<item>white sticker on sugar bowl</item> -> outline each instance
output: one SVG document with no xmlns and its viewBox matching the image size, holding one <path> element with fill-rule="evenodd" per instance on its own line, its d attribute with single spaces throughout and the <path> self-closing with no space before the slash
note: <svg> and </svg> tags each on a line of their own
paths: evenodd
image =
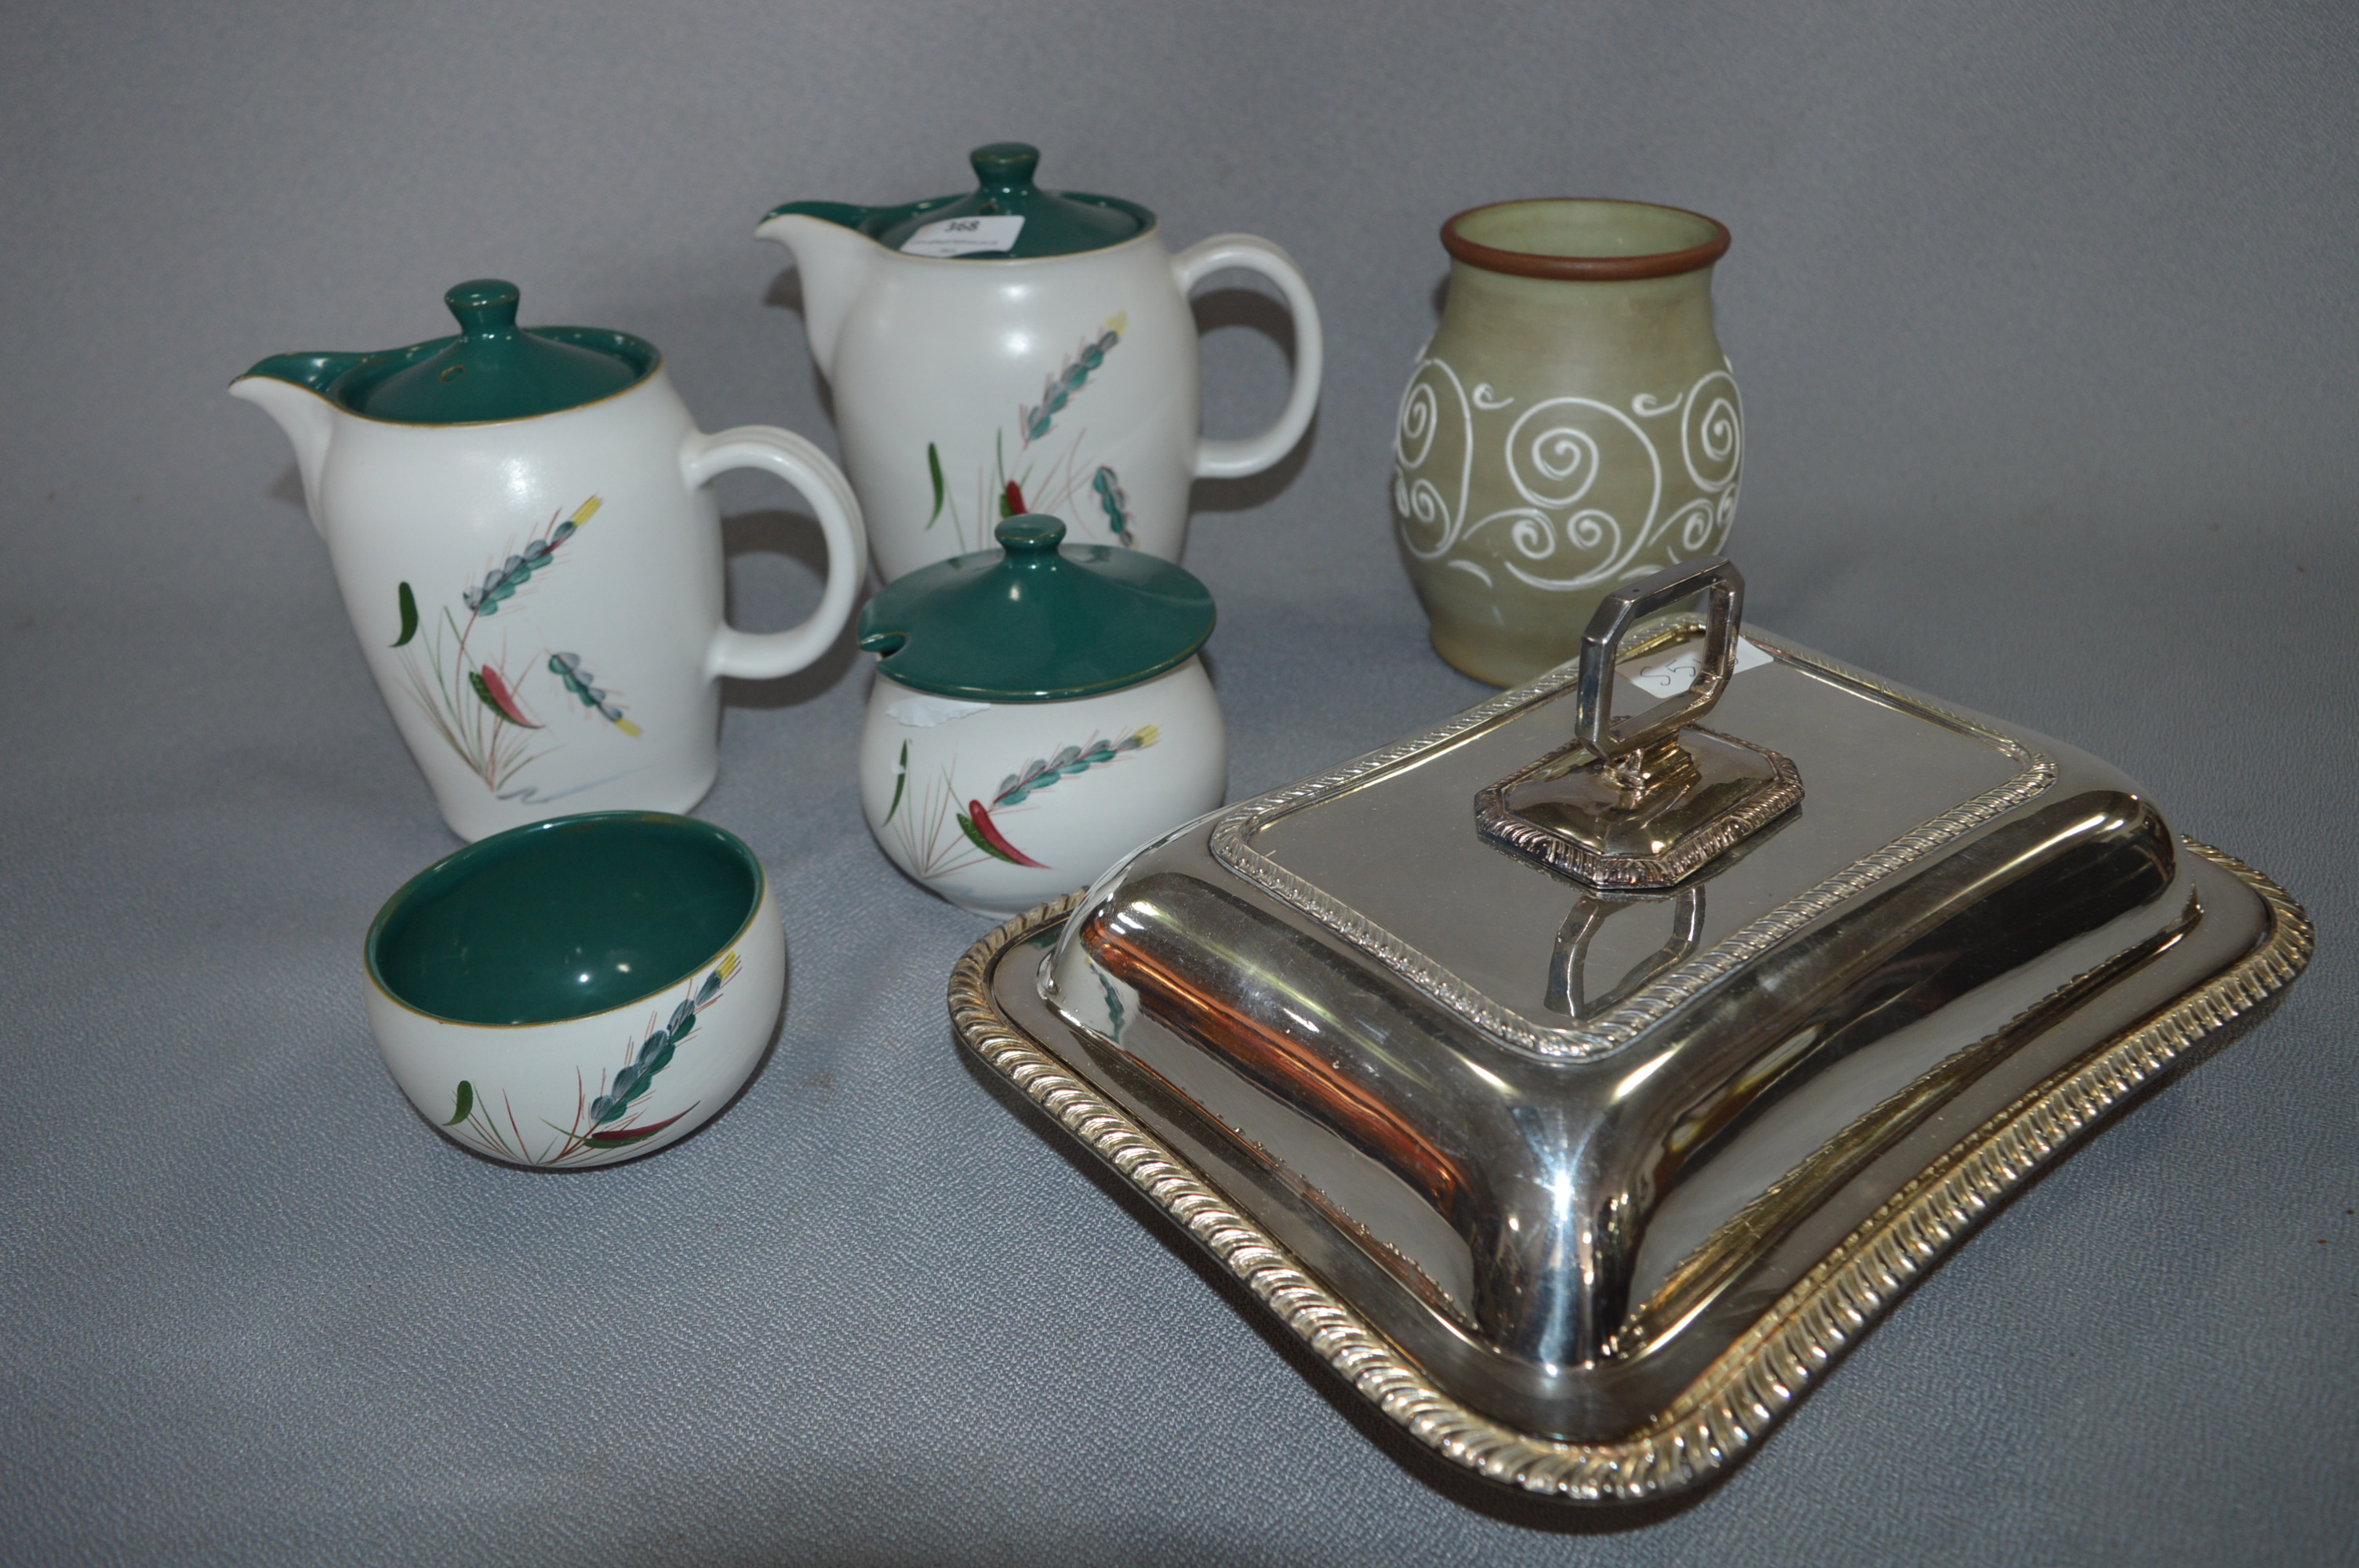
<svg viewBox="0 0 2359 1568">
<path fill-rule="evenodd" d="M 987 704 L 932 696 L 911 696 L 891 703 L 886 709 L 886 716 L 906 728 L 934 728 L 985 710 Z"/>
</svg>

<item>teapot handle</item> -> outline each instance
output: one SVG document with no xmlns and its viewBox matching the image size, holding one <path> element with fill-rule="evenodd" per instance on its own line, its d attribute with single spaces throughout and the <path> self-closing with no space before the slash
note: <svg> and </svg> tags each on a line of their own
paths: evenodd
<svg viewBox="0 0 2359 1568">
<path fill-rule="evenodd" d="M 1260 472 L 1275 465 L 1293 449 L 1308 427 L 1317 406 L 1323 367 L 1323 345 L 1319 315 L 1306 281 L 1287 253 L 1269 242 L 1245 233 L 1212 236 L 1173 257 L 1174 273 L 1184 295 L 1212 272 L 1234 268 L 1259 274 L 1276 284 L 1286 300 L 1295 329 L 1294 378 L 1288 401 L 1274 423 L 1259 435 L 1243 439 L 1199 439 L 1193 472 L 1199 478 L 1238 478 Z"/>
<path fill-rule="evenodd" d="M 816 661 L 832 643 L 847 620 L 867 569 L 865 539 L 858 503 L 847 481 L 822 451 L 801 437 L 771 426 L 741 426 L 710 435 L 692 431 L 682 444 L 679 468 L 691 492 L 730 470 L 757 467 L 777 475 L 804 497 L 819 522 L 827 546 L 828 573 L 820 605 L 801 625 L 774 633 L 748 633 L 722 623 L 714 632 L 705 660 L 705 676 L 768 678 L 797 672 Z"/>
</svg>

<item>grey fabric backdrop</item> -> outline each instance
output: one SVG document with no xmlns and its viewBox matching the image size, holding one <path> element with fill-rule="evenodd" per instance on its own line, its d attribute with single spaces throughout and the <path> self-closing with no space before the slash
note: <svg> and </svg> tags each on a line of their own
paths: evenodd
<svg viewBox="0 0 2359 1568">
<path fill-rule="evenodd" d="M 2359 1170 L 2354 1170 L 2352 643 L 2358 11 L 2346 5 L 1071 4 L 13 4 L 0 16 L 0 1556 L 11 1560 L 1753 1563 L 2349 1561 L 2359 1540 Z M 1233 729 L 1233 796 L 1263 789 L 1436 719 L 1482 694 L 1432 656 L 1386 530 L 1387 441 L 1400 382 L 1435 316 L 1440 219 L 1479 200 L 1577 191 L 1691 205 L 1735 232 L 1716 290 L 1750 425 L 1736 548 L 1760 622 L 1899 679 L 2082 744 L 2147 780 L 2180 825 L 2278 875 L 2316 915 L 2321 956 L 2271 1022 L 2148 1102 L 2010 1207 L 1896 1312 L 1749 1464 L 1685 1508 L 1561 1520 L 1453 1483 L 1250 1315 L 1236 1292 L 1012 1107 L 952 1046 L 941 981 L 980 925 L 893 875 L 862 832 L 851 775 L 864 663 L 845 647 L 802 677 L 732 688 L 722 783 L 701 810 L 752 842 L 783 891 L 794 973 L 783 1033 L 764 1075 L 706 1133 L 639 1165 L 570 1179 L 511 1173 L 441 1144 L 378 1065 L 361 1011 L 358 941 L 380 899 L 451 846 L 364 673 L 277 430 L 223 387 L 266 351 L 400 344 L 440 331 L 440 289 L 486 272 L 523 282 L 528 319 L 601 322 L 654 339 L 706 427 L 773 420 L 832 443 L 785 256 L 749 232 L 782 199 L 902 200 L 959 187 L 966 146 L 1011 135 L 1042 144 L 1049 184 L 1128 193 L 1158 210 L 1174 243 L 1244 228 L 1288 246 L 1324 303 L 1328 390 L 1309 446 L 1271 479 L 1201 487 L 1190 559 L 1223 605 L 1212 656 Z M 1287 336 L 1268 297 L 1239 281 L 1203 297 L 1210 427 L 1240 435 L 1276 407 Z M 782 626 L 814 599 L 815 530 L 759 483 L 725 491 L 740 621 Z"/>
</svg>

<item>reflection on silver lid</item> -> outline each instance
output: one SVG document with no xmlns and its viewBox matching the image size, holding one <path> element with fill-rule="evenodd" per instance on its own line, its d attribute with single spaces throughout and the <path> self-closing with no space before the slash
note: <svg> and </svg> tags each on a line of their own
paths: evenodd
<svg viewBox="0 0 2359 1568">
<path fill-rule="evenodd" d="M 1091 891 L 1052 942 L 1045 928 L 993 969 L 977 1015 L 1058 1061 L 1233 1206 L 1237 1222 L 1299 1263 L 1440 1402 L 1542 1453 L 1632 1441 L 1761 1344 L 1766 1314 L 1988 1124 L 2194 990 L 2271 951 L 2280 984 L 2306 955 L 2307 931 L 2212 857 L 2187 854 L 2135 783 L 2073 750 L 1940 707 L 1757 634 L 1768 662 L 1722 679 L 1669 732 L 1616 747 L 1602 676 L 1588 704 L 1571 667 L 1474 708 L 1428 734 L 1226 811 L 1141 852 Z M 1602 772 L 1692 732 L 1703 706 L 1716 735 L 1786 763 L 1802 796 L 1720 847 L 1676 886 L 1632 888 L 1496 828 L 1537 758 Z M 1621 651 L 1636 658 L 1684 638 L 1733 639 L 1724 629 L 1679 622 Z M 1644 1485 L 1560 1488 L 1566 1497 L 1636 1497 L 1682 1483 L 1651 1469 Z M 1743 1447 L 1682 1461 L 1690 1482 Z M 1650 781 L 1633 776 L 1620 798 L 1643 809 Z"/>
</svg>

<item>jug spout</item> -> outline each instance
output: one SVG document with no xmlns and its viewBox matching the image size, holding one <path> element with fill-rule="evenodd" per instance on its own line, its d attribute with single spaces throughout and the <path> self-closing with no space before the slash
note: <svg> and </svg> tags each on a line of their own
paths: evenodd
<svg viewBox="0 0 2359 1568">
<path fill-rule="evenodd" d="M 357 354 L 284 354 L 264 360 L 231 384 L 231 395 L 258 406 L 277 423 L 294 447 L 308 508 L 317 526 L 321 514 L 318 499 L 320 476 L 323 470 L 339 411 L 323 390 L 364 357 Z"/>
<path fill-rule="evenodd" d="M 756 231 L 757 237 L 783 244 L 793 254 L 801 282 L 806 327 L 815 360 L 822 373 L 832 378 L 835 350 L 843 322 L 870 269 L 881 253 L 878 244 L 854 226 L 874 211 L 843 203 L 804 201 L 789 203 L 775 211 Z"/>
</svg>

